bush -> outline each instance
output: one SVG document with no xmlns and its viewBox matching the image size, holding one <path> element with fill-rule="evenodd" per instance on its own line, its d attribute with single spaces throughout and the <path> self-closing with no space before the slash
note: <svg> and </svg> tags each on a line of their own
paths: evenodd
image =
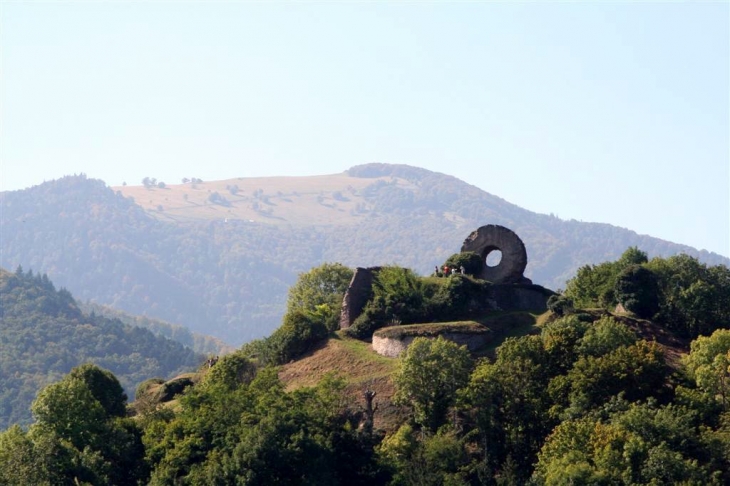
<svg viewBox="0 0 730 486">
<path fill-rule="evenodd" d="M 587 329 L 577 349 L 579 354 L 585 356 L 602 356 L 623 346 L 629 346 L 635 344 L 638 339 L 637 335 L 627 326 L 617 321 L 611 317 L 604 316 Z"/>
<path fill-rule="evenodd" d="M 614 291 L 617 301 L 627 310 L 641 318 L 650 319 L 659 311 L 659 289 L 657 277 L 651 270 L 643 266 L 637 265 L 631 265 L 620 272 L 615 283 Z"/>
<path fill-rule="evenodd" d="M 481 314 L 489 309 L 489 304 L 485 296 L 489 283 L 484 281 L 461 275 L 445 279 L 429 278 L 423 279 L 416 276 L 408 269 L 388 266 L 377 275 L 373 287 L 373 296 L 350 328 L 346 331 L 348 335 L 360 339 L 369 339 L 377 329 L 394 324 L 408 324 L 436 322 L 444 320 L 456 320 L 472 318 Z"/>
<path fill-rule="evenodd" d="M 353 270 L 339 263 L 326 263 L 299 275 L 297 282 L 290 289 L 287 304 L 287 312 L 302 311 L 308 313 L 310 317 L 323 323 L 331 331 L 338 330 L 343 297 L 354 274 Z"/>
<path fill-rule="evenodd" d="M 149 389 L 156 385 L 162 385 L 165 381 L 164 379 L 157 377 L 155 378 L 151 378 L 140 383 L 136 390 L 135 395 L 135 400 L 139 400 L 144 397 L 148 393 Z"/>
<path fill-rule="evenodd" d="M 329 333 L 325 325 L 312 319 L 307 313 L 300 311 L 295 311 L 286 314 L 282 326 L 275 331 L 267 341 L 268 352 L 265 361 L 269 364 L 281 364 L 286 363 L 314 349 L 315 345 L 328 337 Z"/>
<path fill-rule="evenodd" d="M 569 297 L 563 295 L 555 294 L 548 298 L 547 305 L 548 309 L 552 312 L 558 316 L 564 316 L 569 314 L 573 312 L 574 310 L 573 300 Z"/>
<path fill-rule="evenodd" d="M 485 263 L 480 255 L 474 252 L 460 252 L 449 257 L 441 268 L 445 267 L 460 269 L 463 265 L 466 274 L 474 276 L 479 276 L 485 264 Z"/>
<path fill-rule="evenodd" d="M 160 402 L 166 402 L 172 400 L 175 396 L 183 393 L 185 389 L 194 385 L 194 383 L 192 379 L 188 377 L 179 377 L 164 383 L 160 388 L 158 392 L 158 398 Z"/>
<path fill-rule="evenodd" d="M 432 319 L 443 320 L 441 319 L 454 320 L 472 317 L 483 312 L 488 309 L 488 303 L 484 297 L 489 283 L 458 275 L 444 281 L 428 299 L 427 308 L 427 315 Z"/>
<path fill-rule="evenodd" d="M 206 377 L 206 383 L 220 385 L 231 390 L 242 384 L 248 384 L 255 377 L 256 371 L 256 366 L 244 356 L 242 352 L 236 352 L 236 353 L 224 356 L 213 365 Z"/>
</svg>

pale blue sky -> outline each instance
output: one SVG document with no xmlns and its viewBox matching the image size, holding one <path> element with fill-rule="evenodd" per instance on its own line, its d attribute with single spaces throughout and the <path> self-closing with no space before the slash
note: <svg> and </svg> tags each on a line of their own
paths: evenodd
<svg viewBox="0 0 730 486">
<path fill-rule="evenodd" d="M 0 14 L 1 67 L 0 190 L 20 189 L 68 174 L 83 172 L 111 184 L 138 184 L 145 175 L 176 184 L 183 177 L 214 179 L 261 176 L 330 174 L 367 162 L 404 163 L 450 174 L 525 208 L 569 219 L 604 222 L 730 256 L 730 10 L 727 3 L 460 3 L 2 2 Z"/>
</svg>

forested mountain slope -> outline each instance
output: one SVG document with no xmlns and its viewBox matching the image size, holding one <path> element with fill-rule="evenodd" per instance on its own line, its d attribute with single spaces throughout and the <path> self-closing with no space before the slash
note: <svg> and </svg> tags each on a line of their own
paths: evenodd
<svg viewBox="0 0 730 486">
<path fill-rule="evenodd" d="M 193 369 L 200 365 L 204 358 L 176 341 L 154 335 L 150 331 L 96 315 L 83 314 L 67 289 L 57 290 L 47 276 L 19 270 L 13 274 L 0 268 L 0 430 L 14 423 L 27 423 L 30 419 L 30 404 L 42 387 L 59 379 L 74 367 L 86 362 L 92 362 L 110 370 L 117 376 L 129 396 L 133 396 L 136 385 L 151 377 L 169 377 L 182 371 Z"/>
<path fill-rule="evenodd" d="M 158 336 L 162 336 L 178 342 L 198 353 L 208 356 L 226 354 L 235 351 L 235 347 L 226 344 L 218 338 L 193 332 L 181 325 L 172 324 L 165 321 L 144 316 L 133 315 L 108 306 L 89 302 L 78 304 L 84 313 L 89 314 L 93 313 L 111 319 L 116 319 L 127 325 L 139 327 L 146 329 Z"/>
<path fill-rule="evenodd" d="M 110 189 L 102 182 L 79 176 L 67 177 L 25 190 L 0 194 L 3 237 L 0 264 L 11 269 L 19 264 L 46 273 L 81 299 L 182 324 L 197 332 L 214 335 L 235 344 L 268 334 L 281 323 L 288 288 L 300 273 L 327 261 L 338 261 L 351 267 L 396 263 L 425 274 L 459 250 L 466 235 L 483 224 L 501 224 L 515 231 L 527 245 L 529 262 L 525 275 L 548 288 L 561 288 L 580 265 L 616 259 L 628 246 L 636 246 L 652 255 L 665 256 L 685 251 L 710 264 L 728 264 L 728 259 L 605 224 L 568 221 L 527 211 L 455 178 L 421 169 L 402 165 L 370 164 L 351 168 L 343 174 L 314 177 L 279 177 L 206 182 L 197 180 L 180 185 L 161 184 Z"/>
</svg>

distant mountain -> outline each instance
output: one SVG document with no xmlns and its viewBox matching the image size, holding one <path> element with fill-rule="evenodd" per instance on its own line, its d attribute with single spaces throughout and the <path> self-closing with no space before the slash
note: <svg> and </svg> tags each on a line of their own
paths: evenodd
<svg viewBox="0 0 730 486">
<path fill-rule="evenodd" d="M 341 174 L 311 177 L 244 178 L 212 182 L 195 181 L 180 185 L 160 184 L 109 189 L 103 182 L 80 176 L 67 177 L 20 191 L 0 193 L 0 214 L 3 238 L 0 264 L 13 269 L 18 263 L 45 273 L 83 299 L 188 326 L 193 331 L 213 335 L 235 344 L 268 334 L 278 326 L 285 307 L 287 291 L 300 273 L 329 260 L 354 267 L 394 263 L 426 274 L 460 248 L 468 233 L 484 224 L 501 224 L 514 230 L 526 244 L 529 262 L 526 273 L 534 282 L 554 289 L 563 287 L 579 266 L 616 259 L 628 246 L 637 246 L 653 257 L 685 252 L 709 264 L 730 264 L 727 258 L 605 224 L 571 221 L 527 211 L 453 177 L 405 165 L 369 164 L 354 167 Z"/>
<path fill-rule="evenodd" d="M 193 332 L 183 326 L 144 316 L 133 315 L 108 306 L 91 302 L 79 303 L 80 309 L 85 313 L 99 315 L 111 319 L 116 319 L 126 324 L 147 329 L 157 336 L 162 336 L 178 342 L 198 353 L 209 356 L 227 354 L 235 351 L 235 347 L 226 344 L 218 338 Z"/>
<path fill-rule="evenodd" d="M 14 274 L 0 268 L 0 431 L 15 423 L 27 423 L 31 420 L 30 405 L 37 392 L 46 385 L 58 380 L 75 366 L 89 361 L 110 370 L 117 376 L 129 397 L 133 398 L 136 386 L 150 377 L 168 378 L 181 372 L 197 368 L 205 358 L 177 342 L 155 335 L 145 329 L 124 324 L 120 321 L 83 313 L 67 289 L 57 290 L 47 276 L 18 270 Z"/>
</svg>

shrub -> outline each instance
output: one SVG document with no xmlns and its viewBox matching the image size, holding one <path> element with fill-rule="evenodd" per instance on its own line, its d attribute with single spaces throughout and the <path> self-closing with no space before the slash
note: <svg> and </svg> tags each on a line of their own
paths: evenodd
<svg viewBox="0 0 730 486">
<path fill-rule="evenodd" d="M 194 383 L 192 379 L 188 377 L 179 377 L 164 383 L 160 388 L 158 392 L 158 398 L 160 402 L 166 402 L 172 400 L 175 396 L 183 393 L 185 389 L 194 385 Z"/>
<path fill-rule="evenodd" d="M 242 384 L 248 384 L 255 376 L 256 372 L 256 368 L 254 364 L 244 356 L 242 352 L 238 352 L 223 357 L 214 364 L 206 376 L 206 383 L 221 385 L 228 389 L 233 389 Z"/>
<path fill-rule="evenodd" d="M 611 317 L 604 316 L 587 329 L 577 349 L 578 353 L 585 356 L 602 356 L 622 346 L 629 346 L 635 344 L 638 339 L 637 335 L 627 326 L 617 321 Z"/>
<path fill-rule="evenodd" d="M 484 297 L 488 283 L 481 280 L 476 280 L 458 275 L 451 278 L 443 280 L 443 282 L 429 298 L 427 305 L 428 309 L 427 314 L 435 319 L 446 319 L 450 320 L 468 318 L 487 310 L 488 303 Z"/>
<path fill-rule="evenodd" d="M 474 252 L 463 252 L 454 254 L 447 259 L 443 266 L 459 269 L 463 266 L 467 275 L 478 276 L 480 273 L 485 263 L 480 255 Z"/>
<path fill-rule="evenodd" d="M 307 313 L 300 311 L 293 311 L 285 315 L 283 325 L 272 334 L 268 340 L 269 353 L 265 360 L 270 364 L 282 364 L 290 361 L 313 349 L 315 345 L 330 335 L 325 325 L 312 319 Z"/>
<path fill-rule="evenodd" d="M 162 385 L 165 381 L 164 379 L 157 377 L 155 378 L 151 378 L 140 383 L 136 390 L 135 395 L 135 399 L 139 400 L 143 397 L 148 393 L 149 389 L 156 385 Z"/>
<path fill-rule="evenodd" d="M 657 277 L 651 270 L 643 266 L 637 265 L 631 265 L 620 272 L 616 280 L 614 291 L 617 301 L 623 305 L 625 309 L 635 314 L 639 317 L 649 319 L 653 317 L 659 310 L 659 289 Z"/>
<path fill-rule="evenodd" d="M 564 316 L 569 314 L 573 312 L 574 310 L 573 300 L 569 297 L 562 295 L 558 294 L 554 294 L 548 298 L 547 305 L 548 309 L 552 312 L 558 316 Z"/>
</svg>

